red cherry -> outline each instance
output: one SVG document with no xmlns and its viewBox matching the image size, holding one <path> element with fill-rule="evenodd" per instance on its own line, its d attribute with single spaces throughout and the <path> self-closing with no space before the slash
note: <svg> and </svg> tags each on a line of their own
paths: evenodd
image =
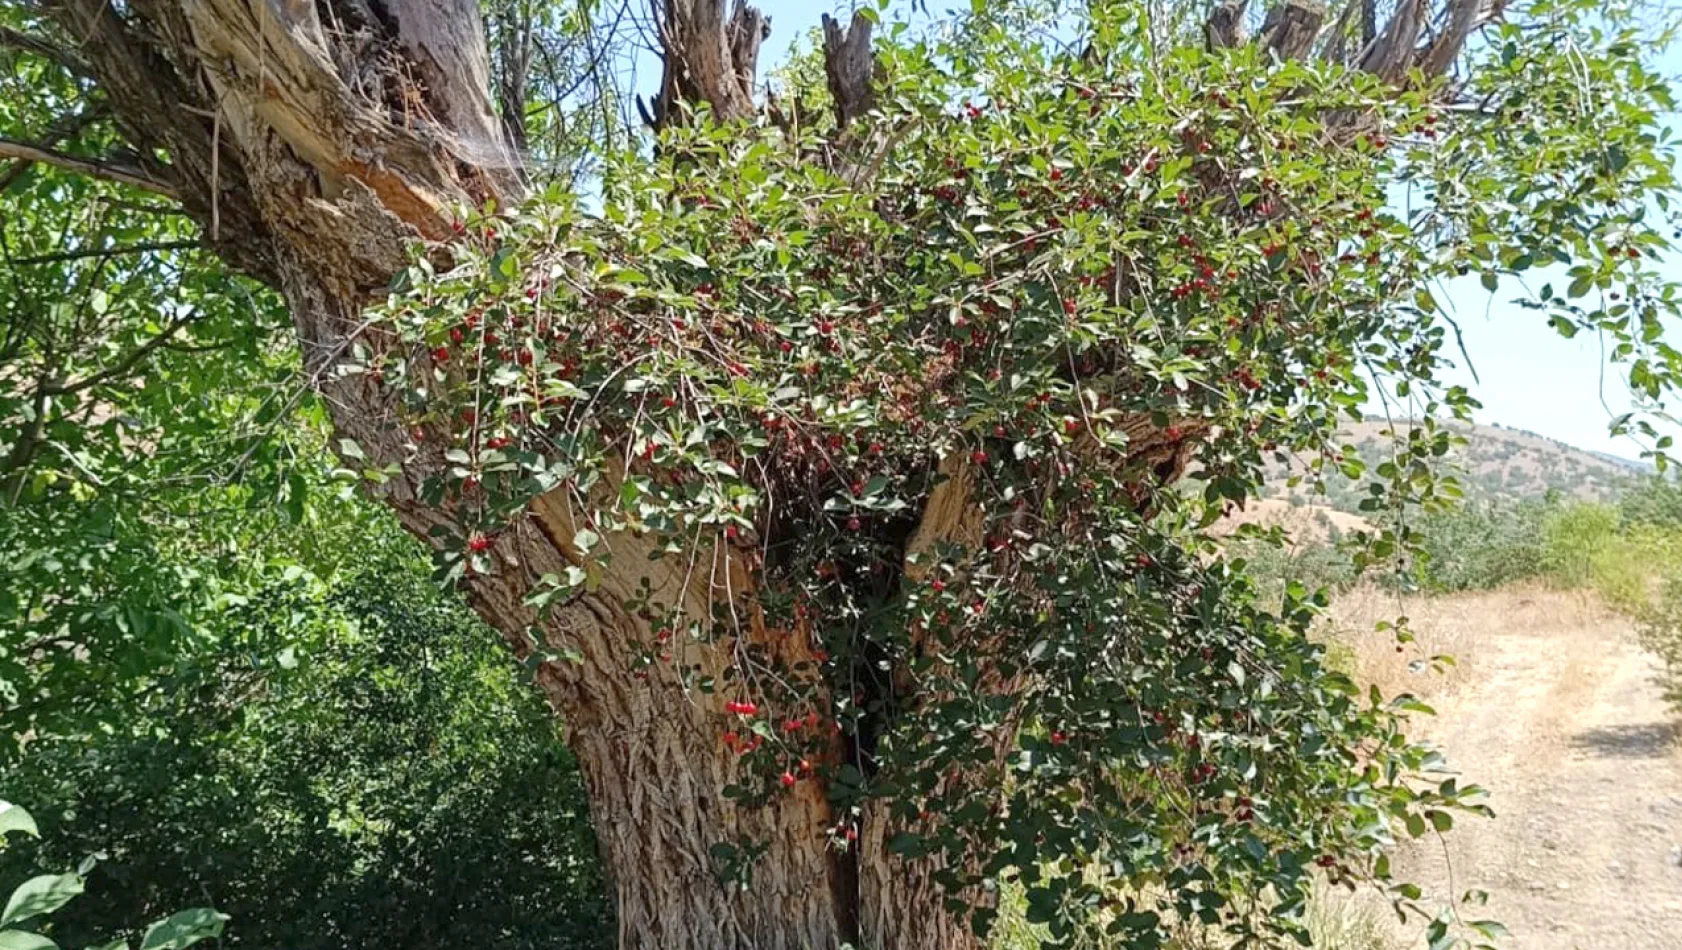
<svg viewBox="0 0 1682 950">
<path fill-rule="evenodd" d="M 468 540 L 468 546 L 470 550 L 476 553 L 484 552 L 490 548 L 492 544 L 491 539 L 483 534 L 475 534 Z"/>
<path fill-rule="evenodd" d="M 1062 302 L 1062 306 L 1065 313 L 1072 316 L 1077 312 L 1078 305 L 1076 300 L 1072 298 L 1065 298 Z"/>
<path fill-rule="evenodd" d="M 857 532 L 857 531 L 861 530 L 862 524 L 861 520 L 857 517 L 853 517 L 848 519 L 846 526 L 849 531 Z"/>
<path fill-rule="evenodd" d="M 931 582 L 931 588 L 936 592 L 940 592 L 944 591 L 946 586 L 943 581 L 937 578 Z"/>
<path fill-rule="evenodd" d="M 985 451 L 977 450 L 971 453 L 970 459 L 973 465 L 983 465 L 988 461 L 988 456 Z"/>
<path fill-rule="evenodd" d="M 432 351 L 432 356 L 435 362 L 442 363 L 448 361 L 450 354 L 449 348 L 440 346 Z"/>
<path fill-rule="evenodd" d="M 727 539 L 734 540 L 738 537 L 739 531 L 736 525 L 728 525 L 725 529 L 725 535 Z"/>
<path fill-rule="evenodd" d="M 779 780 L 784 788 L 791 788 L 797 783 L 797 779 L 791 772 L 785 771 L 781 775 Z"/>
<path fill-rule="evenodd" d="M 1060 731 L 1053 731 L 1050 736 L 1050 740 L 1053 745 L 1061 745 L 1066 743 L 1067 739 L 1066 734 Z"/>
</svg>

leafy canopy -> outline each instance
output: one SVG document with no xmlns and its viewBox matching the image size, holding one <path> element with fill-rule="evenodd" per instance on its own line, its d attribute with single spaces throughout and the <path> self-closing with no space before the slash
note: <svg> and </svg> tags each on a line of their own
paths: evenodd
<svg viewBox="0 0 1682 950">
<path fill-rule="evenodd" d="M 1637 386 L 1655 399 L 1674 386 L 1677 357 L 1658 331 L 1677 298 L 1651 261 L 1667 244 L 1647 216 L 1675 187 L 1655 117 L 1670 101 L 1632 42 L 1586 4 L 1541 2 L 1492 30 L 1464 84 L 1383 84 L 1368 74 L 1312 61 L 1273 63 L 1254 51 L 1154 45 L 1146 12 L 1131 4 L 1097 4 L 1084 24 L 1085 55 L 982 10 L 944 41 L 887 43 L 877 113 L 829 144 L 791 129 L 716 127 L 703 115 L 667 134 L 654 161 L 625 156 L 610 169 L 598 213 L 557 189 L 521 207 L 464 215 L 456 243 L 418 257 L 376 319 L 388 337 L 340 368 L 389 388 L 415 458 L 445 462 L 426 492 L 465 527 L 443 541 L 446 578 L 519 570 L 508 557 L 534 497 L 564 498 L 576 566 L 534 584 L 531 603 L 553 608 L 615 576 L 645 579 L 638 672 L 726 698 L 717 727 L 743 764 L 730 796 L 766 802 L 803 780 L 824 780 L 840 810 L 834 846 L 847 849 L 863 801 L 892 802 L 900 854 L 940 854 L 953 894 L 1019 876 L 1032 917 L 1064 940 L 1096 924 L 1140 947 L 1160 945 L 1173 921 L 1201 920 L 1241 937 L 1295 936 L 1315 865 L 1344 878 L 1389 876 L 1383 853 L 1397 834 L 1444 828 L 1476 799 L 1399 732 L 1409 697 L 1360 696 L 1304 635 L 1321 602 L 1295 587 L 1278 613 L 1261 610 L 1242 572 L 1216 558 L 1200 530 L 1257 491 L 1264 457 L 1300 451 L 1361 478 L 1361 460 L 1335 445 L 1336 426 L 1375 399 L 1398 400 L 1427 421 L 1369 475 L 1374 509 L 1439 504 L 1456 493 L 1431 471 L 1451 440 L 1431 419 L 1470 411 L 1469 394 L 1434 381 L 1454 348 L 1452 326 L 1428 287 L 1447 276 L 1567 272 L 1531 298 L 1561 330 L 1610 333 Z M 732 577 L 731 594 L 702 616 L 649 577 L 690 578 L 698 571 Z M 1367 537 L 1362 565 L 1389 563 L 1412 542 L 1400 523 Z M 751 884 L 753 841 L 719 843 L 724 872 Z"/>
</svg>

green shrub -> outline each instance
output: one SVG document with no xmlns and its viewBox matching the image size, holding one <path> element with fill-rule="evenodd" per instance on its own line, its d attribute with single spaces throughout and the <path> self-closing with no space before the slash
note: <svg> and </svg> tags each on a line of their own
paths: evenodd
<svg viewBox="0 0 1682 950">
<path fill-rule="evenodd" d="M 1346 587 L 1355 577 L 1351 557 L 1332 543 L 1311 542 L 1299 544 L 1277 543 L 1258 538 L 1235 541 L 1229 548 L 1229 556 L 1242 559 L 1248 566 L 1249 575 L 1263 604 L 1277 606 L 1283 599 L 1287 586 L 1294 580 L 1310 591 L 1322 588 L 1334 590 Z"/>
<path fill-rule="evenodd" d="M 1430 590 L 1449 591 L 1492 588 L 1540 575 L 1545 571 L 1544 519 L 1550 507 L 1544 503 L 1529 502 L 1507 505 L 1471 504 L 1440 512 L 1425 513 L 1415 526 L 1423 542 L 1424 554 L 1418 567 L 1419 583 Z"/>
<path fill-rule="evenodd" d="M 1557 507 L 1547 513 L 1542 526 L 1543 548 L 1543 562 L 1549 578 L 1560 586 L 1573 589 L 1593 587 L 1597 576 L 1597 563 L 1606 560 L 1607 551 L 1615 544 L 1621 519 L 1615 507 L 1598 504 L 1577 504 Z"/>
<path fill-rule="evenodd" d="M 466 608 L 431 582 L 426 562 L 394 527 L 365 537 L 364 563 L 308 596 L 284 586 L 251 595 L 238 616 L 256 638 L 281 623 L 304 629 L 289 673 L 256 676 L 233 655 L 221 658 L 223 688 L 159 694 L 130 712 L 140 729 L 34 742 L 7 778 L 7 792 L 37 803 L 45 841 L 0 858 L 0 875 L 11 876 L 27 865 L 64 866 L 97 849 L 109 855 L 87 878 L 88 899 L 67 906 L 53 922 L 62 944 L 76 946 L 180 907 L 210 902 L 233 918 L 219 946 L 323 950 L 345 948 L 598 948 L 611 946 L 613 930 L 595 857 L 581 777 L 540 697 L 512 676 L 507 652 Z"/>
<path fill-rule="evenodd" d="M 1658 657 L 1661 665 L 1659 678 L 1667 700 L 1682 712 L 1682 573 L 1673 569 L 1663 582 L 1660 594 L 1641 613 L 1638 620 L 1638 629 L 1643 645 Z"/>
<path fill-rule="evenodd" d="M 1673 478 L 1654 476 L 1635 482 L 1620 498 L 1618 504 L 1624 522 L 1628 524 L 1676 528 L 1682 528 L 1682 487 Z"/>
</svg>

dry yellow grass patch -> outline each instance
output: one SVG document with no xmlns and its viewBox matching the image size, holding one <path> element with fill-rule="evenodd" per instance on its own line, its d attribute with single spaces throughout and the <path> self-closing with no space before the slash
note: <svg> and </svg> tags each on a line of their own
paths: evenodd
<svg viewBox="0 0 1682 950">
<path fill-rule="evenodd" d="M 1401 595 L 1366 584 L 1335 595 L 1331 612 L 1319 634 L 1330 644 L 1334 659 L 1363 684 L 1375 683 L 1387 696 L 1406 691 L 1422 698 L 1451 692 L 1478 670 L 1480 644 L 1511 630 L 1521 629 L 1539 634 L 1610 625 L 1618 617 L 1590 593 L 1554 590 L 1538 584 L 1524 584 L 1498 590 L 1462 593 L 1449 596 Z M 1380 622 L 1394 623 L 1401 617 L 1416 639 L 1399 650 L 1394 630 L 1376 630 Z M 1451 655 L 1453 663 L 1432 663 L 1432 657 Z"/>
</svg>

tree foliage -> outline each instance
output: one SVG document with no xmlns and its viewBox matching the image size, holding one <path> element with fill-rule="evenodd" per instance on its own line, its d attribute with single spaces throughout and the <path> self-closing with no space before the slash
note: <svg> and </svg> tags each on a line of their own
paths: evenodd
<svg viewBox="0 0 1682 950">
<path fill-rule="evenodd" d="M 1165 920 L 1199 918 L 1257 940 L 1292 932 L 1316 865 L 1382 879 L 1392 834 L 1446 826 L 1472 790 L 1425 779 L 1435 760 L 1399 738 L 1407 698 L 1368 700 L 1325 667 L 1302 631 L 1316 606 L 1296 595 L 1277 616 L 1257 609 L 1244 579 L 1206 560 L 1198 529 L 1257 491 L 1265 454 L 1303 451 L 1360 476 L 1333 442 L 1340 417 L 1358 417 L 1375 385 L 1422 408 L 1428 422 L 1371 474 L 1376 509 L 1437 500 L 1430 464 L 1449 442 L 1428 420 L 1472 405 L 1466 393 L 1434 382 L 1454 336 L 1429 284 L 1474 269 L 1488 280 L 1568 264 L 1571 287 L 1535 298 L 1560 327 L 1610 332 L 1654 397 L 1670 387 L 1675 355 L 1652 329 L 1674 313 L 1675 291 L 1648 262 L 1664 239 L 1645 224 L 1650 197 L 1674 187 L 1654 125 L 1668 95 L 1625 36 L 1595 25 L 1584 6 L 1537 4 L 1527 25 L 1496 28 L 1463 87 L 1393 83 L 1338 65 L 1143 41 L 1139 7 L 1098 7 L 1081 55 L 980 12 L 951 44 L 887 46 L 871 129 L 830 162 L 813 162 L 819 141 L 693 119 L 668 130 L 654 163 L 628 157 L 610 172 L 600 214 L 581 212 L 567 193 L 459 221 L 446 265 L 421 256 L 379 318 L 399 342 L 343 365 L 392 390 L 414 457 L 446 460 L 423 496 L 462 526 L 443 554 L 450 579 L 521 570 L 511 553 L 533 499 L 563 497 L 575 567 L 537 579 L 529 602 L 550 608 L 642 570 L 625 558 L 674 561 L 631 603 L 648 621 L 636 673 L 723 698 L 716 729 L 743 763 L 728 796 L 767 803 L 803 781 L 822 781 L 837 809 L 834 847 L 848 849 L 865 800 L 891 802 L 897 854 L 940 856 L 938 877 L 955 894 L 1019 876 L 1033 917 L 1067 939 L 1095 921 L 1145 947 L 1164 938 Z M 725 576 L 711 616 L 684 609 L 687 576 Z M 722 843 L 724 872 L 750 882 L 754 841 Z M 1389 527 L 1369 540 L 1365 558 L 1381 563 L 1411 539 Z M 1160 900 L 1117 899 L 1110 883 L 1165 885 Z M 1183 495 L 1176 479 L 1190 460 L 1200 492 Z"/>
<path fill-rule="evenodd" d="M 88 898 L 59 915 L 55 932 L 73 944 L 87 934 L 109 934 L 167 908 L 209 900 L 233 922 L 223 939 L 229 946 L 598 947 L 609 933 L 579 775 L 541 701 L 509 674 L 508 660 L 479 623 L 435 588 L 404 538 L 382 519 L 364 519 L 355 544 L 373 555 L 326 579 L 299 570 L 242 594 L 193 660 L 217 674 L 122 704 L 120 733 L 45 737 L 33 741 L 10 789 L 35 801 L 49 844 L 19 852 L 7 865 L 67 863 L 98 850 L 106 857 L 87 878 Z M 284 644 L 277 663 L 258 676 L 248 667 L 265 642 Z"/>
</svg>

